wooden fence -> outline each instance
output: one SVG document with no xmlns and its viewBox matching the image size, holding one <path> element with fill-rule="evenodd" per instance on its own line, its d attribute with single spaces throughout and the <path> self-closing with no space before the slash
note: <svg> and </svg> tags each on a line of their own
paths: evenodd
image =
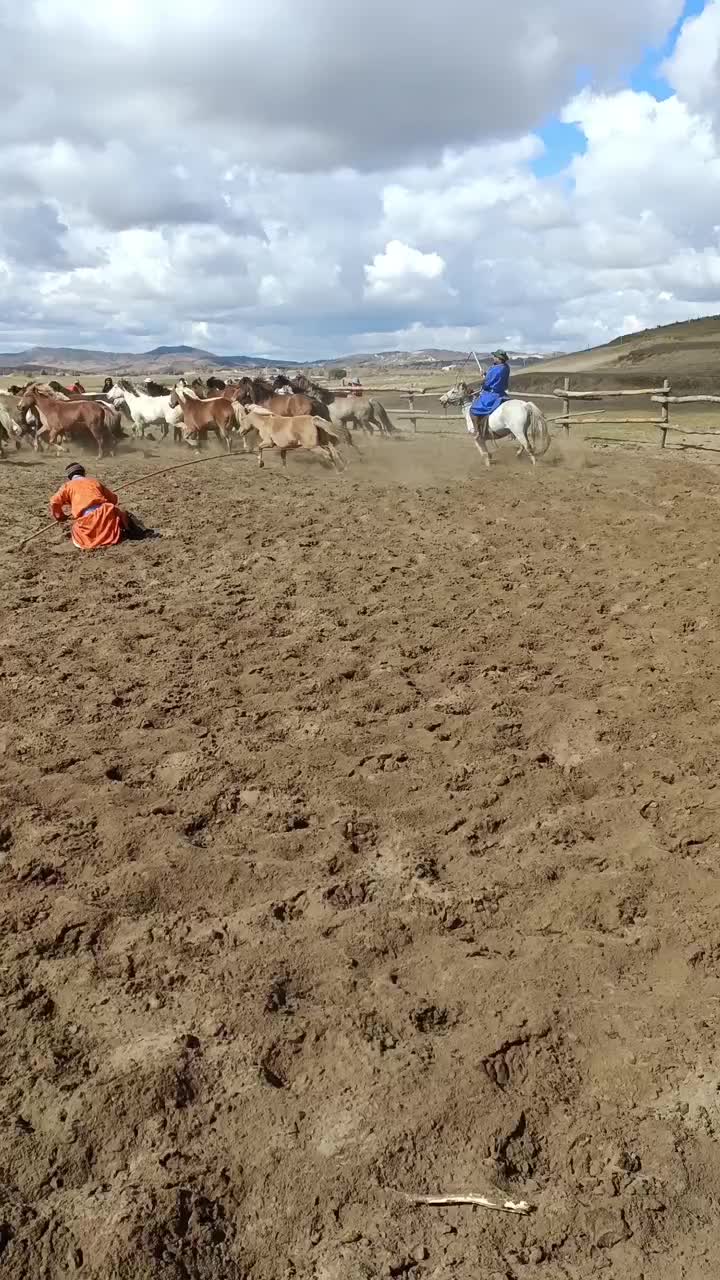
<svg viewBox="0 0 720 1280">
<path fill-rule="evenodd" d="M 660 434 L 660 447 L 665 448 L 669 431 L 687 434 L 712 434 L 712 430 L 688 431 L 686 427 L 670 424 L 670 405 L 707 403 L 720 405 L 720 396 L 704 395 L 673 396 L 670 380 L 665 379 L 661 387 L 626 389 L 571 390 L 571 378 L 565 377 L 562 386 L 551 392 L 529 390 L 511 394 L 510 398 L 558 400 L 562 411 L 558 416 L 548 417 L 550 423 L 562 426 L 566 435 L 570 434 L 571 427 L 581 425 L 601 425 L 597 420 L 602 417 L 602 425 L 647 425 L 657 427 Z M 438 413 L 416 408 L 416 400 L 439 399 L 443 393 L 441 389 L 411 389 L 387 386 L 354 388 L 364 395 L 398 394 L 407 398 L 408 406 L 406 410 L 392 410 L 392 416 L 410 421 L 414 432 L 418 432 L 418 421 L 430 420 L 436 422 L 465 421 L 464 414 L 445 409 Z M 582 411 L 578 414 L 572 414 L 573 402 L 593 402 L 626 398 L 646 398 L 659 406 L 658 416 L 609 416 L 607 409 Z M 426 434 L 450 434 L 440 429 L 426 431 Z"/>
</svg>

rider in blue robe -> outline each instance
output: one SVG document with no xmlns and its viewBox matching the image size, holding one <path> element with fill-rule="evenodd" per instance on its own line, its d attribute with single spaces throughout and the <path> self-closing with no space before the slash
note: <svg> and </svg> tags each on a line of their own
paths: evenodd
<svg viewBox="0 0 720 1280">
<path fill-rule="evenodd" d="M 481 392 L 473 402 L 470 408 L 470 412 L 477 431 L 484 437 L 487 426 L 488 417 L 505 401 L 510 379 L 510 371 L 507 353 L 503 351 L 492 352 L 494 362 L 486 374 Z"/>
</svg>

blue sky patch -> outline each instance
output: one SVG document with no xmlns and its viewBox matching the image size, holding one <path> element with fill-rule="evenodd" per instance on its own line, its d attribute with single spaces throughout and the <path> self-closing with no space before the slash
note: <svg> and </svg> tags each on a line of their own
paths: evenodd
<svg viewBox="0 0 720 1280">
<path fill-rule="evenodd" d="M 544 178 L 558 173 L 565 169 L 574 156 L 581 154 L 586 150 L 586 140 L 582 131 L 576 124 L 566 124 L 556 119 L 552 119 L 535 132 L 542 140 L 545 146 L 545 152 L 533 162 L 532 168 L 538 178 Z"/>
<path fill-rule="evenodd" d="M 619 82 L 618 87 L 629 87 L 638 92 L 649 92 L 660 101 L 669 97 L 672 91 L 661 73 L 662 62 L 672 53 L 683 25 L 689 18 L 702 13 L 706 5 L 706 0 L 686 0 L 683 14 L 660 47 L 648 49 L 639 64 L 629 69 Z M 532 168 L 538 178 L 546 178 L 564 171 L 574 156 L 583 154 L 586 149 L 586 141 L 581 129 L 573 124 L 565 124 L 553 117 L 535 131 L 545 144 L 545 153 L 534 162 Z M 575 80 L 577 92 L 592 83 L 592 73 L 590 69 L 580 67 Z"/>
</svg>

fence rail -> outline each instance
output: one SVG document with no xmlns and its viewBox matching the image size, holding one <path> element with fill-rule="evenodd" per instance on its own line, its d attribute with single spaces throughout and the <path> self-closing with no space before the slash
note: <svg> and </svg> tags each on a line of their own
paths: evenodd
<svg viewBox="0 0 720 1280">
<path fill-rule="evenodd" d="M 643 425 L 657 427 L 660 434 L 660 446 L 665 449 L 669 431 L 689 435 L 713 433 L 669 423 L 670 405 L 697 404 L 720 404 L 720 395 L 673 395 L 670 381 L 666 379 L 661 387 L 596 389 L 572 390 L 570 377 L 565 377 L 563 385 L 551 391 L 527 390 L 520 394 L 511 393 L 509 398 L 560 401 L 561 411 L 557 416 L 548 419 L 553 425 L 561 426 L 568 437 L 573 426 L 600 425 L 597 418 L 602 418 L 602 425 Z M 410 421 L 414 432 L 418 430 L 418 422 L 429 420 L 439 422 L 466 421 L 461 412 L 448 412 L 447 408 L 437 413 L 418 407 L 416 401 L 442 398 L 442 389 L 381 386 L 382 387 L 330 388 L 348 393 L 355 389 L 364 395 L 389 393 L 404 396 L 407 400 L 407 409 L 392 412 L 394 417 Z M 609 416 L 607 410 L 581 409 L 573 414 L 573 402 L 586 403 L 639 397 L 659 406 L 659 416 Z M 441 428 L 427 434 L 444 434 Z"/>
</svg>

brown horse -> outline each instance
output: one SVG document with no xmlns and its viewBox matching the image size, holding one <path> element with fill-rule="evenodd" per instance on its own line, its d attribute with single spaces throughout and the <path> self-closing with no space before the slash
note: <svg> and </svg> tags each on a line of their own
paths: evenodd
<svg viewBox="0 0 720 1280">
<path fill-rule="evenodd" d="M 316 397 L 305 394 L 282 395 L 276 393 L 271 384 L 262 379 L 253 379 L 244 376 L 234 388 L 228 388 L 233 399 L 245 406 L 253 404 L 263 407 L 276 416 L 283 417 L 308 416 L 321 418 L 330 422 L 330 413 L 326 404 Z"/>
<path fill-rule="evenodd" d="M 219 442 L 225 442 L 228 453 L 232 452 L 232 440 L 236 422 L 236 417 L 232 402 L 226 398 L 220 397 L 208 400 L 200 400 L 186 390 L 181 393 L 178 389 L 170 396 L 170 408 L 182 406 L 185 429 L 183 434 L 187 442 L 196 446 L 209 430 L 215 431 Z"/>
<path fill-rule="evenodd" d="M 47 434 L 49 447 L 55 444 L 59 451 L 59 441 L 65 436 L 89 437 L 96 442 L 98 449 L 98 458 L 103 458 L 106 447 L 110 455 L 114 454 L 115 439 L 109 425 L 106 407 L 99 403 L 82 400 L 69 401 L 56 399 L 31 386 L 26 389 L 18 404 L 18 411 L 23 414 L 30 409 L 36 410 L 41 422 L 39 434 Z M 34 447 L 39 449 L 39 442 L 36 436 Z"/>
</svg>

